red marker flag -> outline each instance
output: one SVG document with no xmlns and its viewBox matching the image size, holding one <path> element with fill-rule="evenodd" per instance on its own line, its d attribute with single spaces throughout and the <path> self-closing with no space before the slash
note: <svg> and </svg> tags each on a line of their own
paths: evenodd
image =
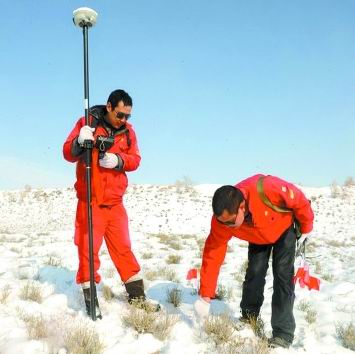
<svg viewBox="0 0 355 354">
<path fill-rule="evenodd" d="M 317 277 L 310 276 L 309 271 L 309 267 L 307 263 L 305 262 L 303 266 L 298 268 L 295 276 L 294 277 L 294 283 L 296 284 L 298 280 L 301 287 L 303 289 L 306 285 L 308 288 L 308 290 L 314 289 L 319 291 L 320 289 L 320 281 Z"/>
<path fill-rule="evenodd" d="M 188 280 L 197 279 L 197 269 L 195 268 L 191 268 L 193 269 L 189 269 L 189 271 L 187 273 L 186 279 Z"/>
</svg>

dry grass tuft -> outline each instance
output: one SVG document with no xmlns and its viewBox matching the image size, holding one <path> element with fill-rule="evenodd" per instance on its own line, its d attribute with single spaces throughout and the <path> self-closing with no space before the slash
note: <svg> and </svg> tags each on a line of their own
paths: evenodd
<svg viewBox="0 0 355 354">
<path fill-rule="evenodd" d="M 142 254 L 142 259 L 151 259 L 153 256 L 154 255 L 150 252 L 146 252 Z"/>
<path fill-rule="evenodd" d="M 174 270 L 167 267 L 159 267 L 158 269 L 154 270 L 146 270 L 144 273 L 145 278 L 148 280 L 152 281 L 157 279 L 161 279 L 168 280 L 174 282 L 179 282 L 179 279 L 176 272 Z"/>
<path fill-rule="evenodd" d="M 316 322 L 317 316 L 317 311 L 313 309 L 313 308 L 309 301 L 303 300 L 302 299 L 296 307 L 299 311 L 305 312 L 305 320 L 310 324 Z"/>
<path fill-rule="evenodd" d="M 317 319 L 317 315 L 318 315 L 317 311 L 313 309 L 310 309 L 306 312 L 305 319 L 309 324 L 315 323 Z"/>
<path fill-rule="evenodd" d="M 105 276 L 108 278 L 113 278 L 116 274 L 117 270 L 115 268 L 111 267 L 105 270 Z"/>
<path fill-rule="evenodd" d="M 303 312 L 307 312 L 310 308 L 311 310 L 311 305 L 309 301 L 302 299 L 304 300 L 302 300 L 297 304 L 296 308 L 301 311 Z"/>
<path fill-rule="evenodd" d="M 24 300 L 35 301 L 33 302 L 41 303 L 43 299 L 42 292 L 40 285 L 35 283 L 36 282 L 28 282 L 20 289 L 20 293 L 19 295 L 20 299 Z"/>
<path fill-rule="evenodd" d="M 261 317 L 257 317 L 251 316 L 249 319 L 249 324 L 253 331 L 255 335 L 259 338 L 266 338 L 265 331 L 265 325 Z"/>
<path fill-rule="evenodd" d="M 22 321 L 24 321 L 28 335 L 30 339 L 34 339 L 36 340 L 47 337 L 47 325 L 42 314 L 26 314 L 22 312 L 20 312 L 19 316 Z"/>
<path fill-rule="evenodd" d="M 266 339 L 262 339 L 252 340 L 244 338 L 239 337 L 235 337 L 235 338 L 219 348 L 219 354 L 244 354 L 246 353 L 251 354 L 268 354 L 271 352 Z"/>
<path fill-rule="evenodd" d="M 347 325 L 338 323 L 336 326 L 336 333 L 338 338 L 341 342 L 344 347 L 349 349 L 355 351 L 355 325 L 352 323 L 347 324 Z"/>
<path fill-rule="evenodd" d="M 114 298 L 114 294 L 111 288 L 112 287 L 110 287 L 106 285 L 104 285 L 102 289 L 103 296 L 106 301 L 110 301 Z"/>
<path fill-rule="evenodd" d="M 213 340 L 216 345 L 220 345 L 228 342 L 233 340 L 234 332 L 235 334 L 235 329 L 234 324 L 230 316 L 226 314 L 215 316 L 209 316 L 207 320 L 205 321 L 204 325 L 204 329 L 207 335 Z"/>
<path fill-rule="evenodd" d="M 160 313 L 156 322 L 155 323 L 153 335 L 158 339 L 162 341 L 166 340 L 169 336 L 173 327 L 178 321 L 178 319 L 179 319 L 177 315 L 170 315 L 165 312 L 161 312 L 163 313 Z"/>
<path fill-rule="evenodd" d="M 228 288 L 223 285 L 218 285 L 218 287 L 216 293 L 216 299 L 221 300 L 231 300 L 233 296 L 233 289 L 230 287 Z"/>
<path fill-rule="evenodd" d="M 175 308 L 176 307 L 179 307 L 182 301 L 182 290 L 177 287 L 174 287 L 167 290 L 167 300 L 168 302 L 173 304 Z"/>
<path fill-rule="evenodd" d="M 148 312 L 143 309 L 138 308 L 134 306 L 131 306 L 128 312 L 123 316 L 122 320 L 125 325 L 131 327 L 139 333 L 150 333 L 154 335 L 157 339 L 163 340 L 167 339 L 170 334 L 172 327 L 178 322 L 178 317 L 174 315 L 168 315 L 167 313 L 162 311 L 158 312 Z"/>
<path fill-rule="evenodd" d="M 104 345 L 94 327 L 86 322 L 80 322 L 82 323 L 77 323 L 73 326 L 68 328 L 65 333 L 64 338 L 65 346 L 69 353 L 74 354 L 98 354 L 102 353 L 104 349 Z"/>
<path fill-rule="evenodd" d="M 46 265 L 56 267 L 60 267 L 64 264 L 61 262 L 63 262 L 61 258 L 59 257 L 54 256 L 50 256 L 44 263 Z"/>
<path fill-rule="evenodd" d="M 176 255 L 170 254 L 166 260 L 166 263 L 169 264 L 179 264 L 182 258 L 180 255 Z"/>
<path fill-rule="evenodd" d="M 7 284 L 3 286 L 3 287 L 0 291 L 0 303 L 5 305 L 11 292 L 11 289 L 9 284 Z"/>
</svg>

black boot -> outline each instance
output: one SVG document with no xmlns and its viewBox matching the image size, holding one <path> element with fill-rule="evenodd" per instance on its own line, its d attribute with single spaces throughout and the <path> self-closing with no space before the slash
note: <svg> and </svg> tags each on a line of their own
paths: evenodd
<svg viewBox="0 0 355 354">
<path fill-rule="evenodd" d="M 83 291 L 86 308 L 86 311 L 89 317 L 91 318 L 91 310 L 90 306 L 91 302 L 91 295 L 90 288 L 83 288 Z M 96 318 L 101 319 L 102 319 L 101 311 L 100 310 L 96 292 L 96 286 L 94 289 L 95 293 L 95 297 L 96 313 Z"/>
<path fill-rule="evenodd" d="M 146 300 L 146 297 L 144 291 L 144 284 L 142 279 L 137 280 L 133 281 L 126 283 L 125 282 L 125 287 L 128 294 L 128 302 L 132 305 L 138 308 L 143 309 L 148 312 L 156 312 L 160 310 L 160 305 Z"/>
<path fill-rule="evenodd" d="M 146 299 L 144 291 L 144 284 L 142 279 L 138 279 L 140 280 L 130 281 L 132 282 L 125 283 L 125 287 L 128 294 L 129 300 L 128 298 L 129 303 L 132 303 L 133 300 L 140 300 L 144 301 Z"/>
</svg>

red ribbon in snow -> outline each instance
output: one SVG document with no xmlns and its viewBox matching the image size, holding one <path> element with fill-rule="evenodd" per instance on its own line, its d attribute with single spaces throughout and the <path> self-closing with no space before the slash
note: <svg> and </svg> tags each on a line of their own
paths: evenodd
<svg viewBox="0 0 355 354">
<path fill-rule="evenodd" d="M 188 280 L 197 279 L 197 269 L 195 268 L 191 268 L 193 269 L 190 269 L 187 273 L 186 279 Z"/>
<path fill-rule="evenodd" d="M 308 290 L 314 289 L 319 291 L 320 287 L 320 281 L 317 277 L 310 276 L 309 271 L 309 267 L 307 263 L 304 263 L 303 267 L 299 267 L 297 270 L 296 274 L 293 279 L 295 284 L 296 284 L 298 279 L 301 288 L 304 288 L 306 285 L 308 288 Z"/>
</svg>

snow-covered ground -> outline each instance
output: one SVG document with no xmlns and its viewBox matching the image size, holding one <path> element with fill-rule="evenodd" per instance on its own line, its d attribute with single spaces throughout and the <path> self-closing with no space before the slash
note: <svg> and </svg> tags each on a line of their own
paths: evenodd
<svg viewBox="0 0 355 354">
<path fill-rule="evenodd" d="M 185 280 L 188 268 L 201 266 L 201 248 L 209 230 L 211 213 L 211 197 L 217 185 L 201 185 L 193 187 L 173 186 L 133 185 L 127 191 L 125 202 L 129 214 L 132 245 L 145 274 L 148 297 L 161 302 L 166 318 L 176 320 L 169 335 L 164 336 L 161 329 L 151 333 L 138 333 L 125 319 L 131 312 L 126 302 L 124 289 L 112 264 L 105 246 L 101 250 L 101 273 L 103 280 L 98 289 L 99 299 L 104 318 L 94 323 L 86 317 L 80 288 L 74 283 L 77 262 L 76 249 L 72 241 L 76 201 L 73 189 L 0 191 L 0 354 L 69 353 L 189 353 L 236 353 L 237 349 L 215 344 L 211 337 L 198 325 L 191 306 L 197 297 L 191 285 Z M 275 349 L 273 353 L 351 353 L 342 344 L 335 329 L 355 322 L 355 187 L 348 187 L 333 198 L 330 188 L 302 188 L 311 200 L 316 216 L 315 227 L 307 247 L 307 258 L 312 275 L 321 279 L 321 292 L 296 288 L 295 314 L 297 326 L 294 344 L 290 349 Z M 232 239 L 220 274 L 219 283 L 225 291 L 224 300 L 213 300 L 212 309 L 216 315 L 226 312 L 234 319 L 238 319 L 241 288 L 247 255 L 247 243 Z M 246 343 L 242 352 L 266 354 L 257 345 L 258 340 L 248 326 L 243 328 L 235 326 L 233 335 Z M 269 272 L 265 289 L 265 301 L 261 312 L 266 334 L 270 335 L 272 276 Z M 76 350 L 73 342 L 85 341 L 86 335 L 95 340 L 96 333 L 104 349 Z M 167 293 L 175 287 L 181 295 L 181 303 L 177 308 L 167 301 Z M 108 288 L 115 294 L 110 298 Z"/>
</svg>

